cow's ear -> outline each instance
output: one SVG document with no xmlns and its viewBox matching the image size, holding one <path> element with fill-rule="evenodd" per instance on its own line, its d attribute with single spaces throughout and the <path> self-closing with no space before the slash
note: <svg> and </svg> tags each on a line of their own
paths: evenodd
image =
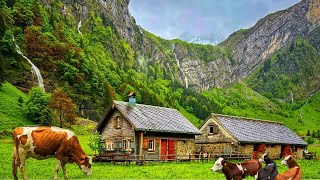
<svg viewBox="0 0 320 180">
<path fill-rule="evenodd" d="M 90 160 L 90 159 L 87 155 L 85 158 L 85 162 L 89 162 Z"/>
</svg>

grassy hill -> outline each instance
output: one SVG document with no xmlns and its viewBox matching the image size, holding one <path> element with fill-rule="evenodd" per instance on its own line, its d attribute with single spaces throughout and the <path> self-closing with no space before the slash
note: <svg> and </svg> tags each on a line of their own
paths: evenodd
<svg viewBox="0 0 320 180">
<path fill-rule="evenodd" d="M 26 95 L 14 86 L 9 83 L 4 83 L 0 89 L 0 121 L 1 119 L 0 127 L 1 132 L 5 130 L 10 132 L 13 128 L 21 126 L 31 125 L 35 124 L 33 122 L 27 119 L 23 116 L 23 107 L 18 105 L 19 104 L 18 100 L 20 96 L 25 102 L 27 98 Z"/>
</svg>

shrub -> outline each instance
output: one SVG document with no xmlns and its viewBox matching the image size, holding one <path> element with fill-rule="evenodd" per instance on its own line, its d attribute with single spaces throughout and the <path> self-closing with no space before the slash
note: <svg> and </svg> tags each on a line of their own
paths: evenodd
<svg viewBox="0 0 320 180">
<path fill-rule="evenodd" d="M 43 125 L 50 125 L 52 121 L 53 117 L 53 113 L 51 109 L 49 108 L 49 104 L 50 96 L 44 92 L 43 91 L 40 87 L 34 87 L 29 91 L 28 98 L 28 99 L 25 105 L 25 116 L 32 121 L 38 124 Z"/>
<path fill-rule="evenodd" d="M 309 136 L 306 140 L 308 144 L 313 144 L 315 142 L 314 138 L 313 138 Z"/>
</svg>

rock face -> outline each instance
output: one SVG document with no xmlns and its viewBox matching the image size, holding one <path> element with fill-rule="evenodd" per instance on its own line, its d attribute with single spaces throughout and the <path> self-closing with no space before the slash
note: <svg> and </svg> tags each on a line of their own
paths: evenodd
<svg viewBox="0 0 320 180">
<path fill-rule="evenodd" d="M 319 26 L 319 20 L 320 16 L 319 11 L 319 0 L 304 0 L 289 9 L 277 12 L 269 15 L 262 19 L 253 27 L 249 31 L 245 36 L 245 38 L 239 41 L 232 47 L 233 49 L 234 59 L 236 60 L 237 66 L 231 77 L 231 81 L 247 77 L 254 69 L 262 63 L 264 59 L 277 50 L 286 45 L 295 38 L 301 36 L 303 37 Z"/>
<path fill-rule="evenodd" d="M 108 20 L 115 28 L 120 36 L 126 39 L 140 57 L 146 58 L 162 65 L 166 72 L 170 72 L 173 78 L 178 80 L 183 85 L 185 85 L 185 76 L 188 82 L 188 87 L 198 91 L 201 90 L 206 90 L 213 87 L 221 87 L 226 86 L 247 77 L 271 54 L 282 47 L 286 45 L 295 38 L 300 36 L 305 37 L 320 25 L 320 0 L 303 0 L 289 9 L 273 13 L 258 21 L 255 26 L 247 30 L 236 32 L 223 42 L 219 46 L 232 52 L 232 57 L 220 58 L 215 58 L 211 62 L 206 62 L 202 59 L 183 46 L 175 45 L 173 52 L 171 48 L 173 41 L 163 40 L 167 50 L 160 46 L 158 42 L 148 37 L 143 29 L 136 24 L 134 19 L 130 14 L 128 8 L 129 0 L 90 0 L 86 1 L 78 0 L 63 0 L 65 4 L 75 3 L 75 8 L 76 12 L 73 12 L 77 17 L 82 19 L 87 17 L 90 11 L 94 11 Z M 176 57 L 179 61 L 180 68 L 177 67 Z"/>
</svg>

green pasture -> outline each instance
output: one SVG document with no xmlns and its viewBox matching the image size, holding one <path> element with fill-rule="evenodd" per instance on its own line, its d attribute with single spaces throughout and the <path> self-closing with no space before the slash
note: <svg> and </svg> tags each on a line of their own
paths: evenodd
<svg viewBox="0 0 320 180">
<path fill-rule="evenodd" d="M 92 176 L 84 176 L 76 164 L 68 164 L 67 169 L 68 175 L 70 179 L 224 179 L 224 174 L 212 173 L 210 170 L 215 161 L 208 162 L 204 161 L 205 162 L 185 162 L 155 163 L 151 163 L 139 166 L 133 163 L 129 165 L 122 164 L 100 163 L 93 163 L 92 169 L 93 171 Z M 26 161 L 26 170 L 29 179 L 53 179 L 53 171 L 55 163 L 55 159 L 37 160 L 31 158 Z M 12 175 L 11 173 L 12 169 L 11 165 L 12 161 L 12 142 L 10 137 L 2 137 L 0 140 L 0 179 L 12 179 Z M 298 162 L 302 168 L 303 172 L 303 179 L 316 179 L 320 177 L 319 160 L 298 160 Z M 87 140 L 86 136 L 78 135 L 82 146 L 89 155 L 93 152 L 87 147 Z M 280 165 L 280 161 L 277 161 L 279 172 L 284 172 L 287 168 L 287 167 Z M 59 179 L 63 179 L 61 170 L 59 173 Z M 18 171 L 18 178 L 22 178 L 20 171 Z M 254 179 L 253 177 L 247 178 L 248 179 Z"/>
</svg>

